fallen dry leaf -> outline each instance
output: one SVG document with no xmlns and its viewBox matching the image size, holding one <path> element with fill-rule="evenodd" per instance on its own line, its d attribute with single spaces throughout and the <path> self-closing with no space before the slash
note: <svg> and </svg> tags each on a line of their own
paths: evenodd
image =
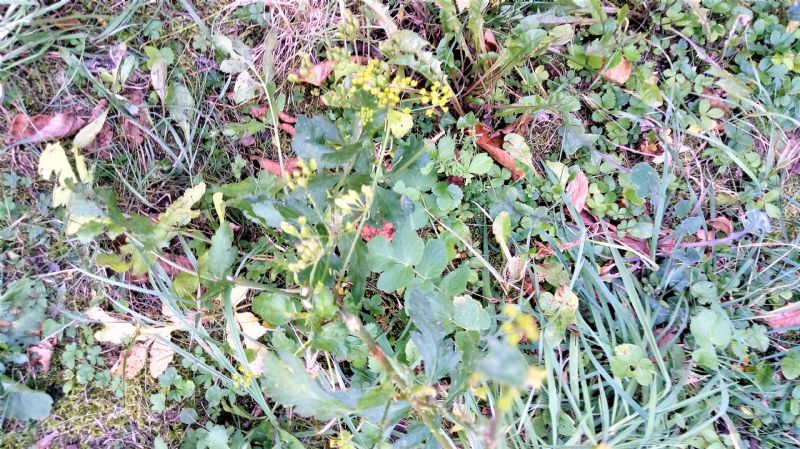
<svg viewBox="0 0 800 449">
<path fill-rule="evenodd" d="M 35 143 L 60 139 L 71 136 L 78 132 L 83 126 L 85 122 L 81 119 L 70 113 L 58 113 L 54 115 L 38 115 L 31 117 L 24 114 L 18 114 L 13 118 L 9 127 L 8 133 L 5 138 L 5 144 L 15 144 L 24 141 L 30 143 Z"/>
<path fill-rule="evenodd" d="M 255 145 L 256 141 L 255 137 L 251 134 L 245 134 L 241 137 L 240 141 L 241 145 L 245 147 L 251 147 Z"/>
<path fill-rule="evenodd" d="M 620 85 L 625 84 L 630 76 L 632 69 L 631 63 L 629 62 L 623 57 L 617 65 L 606 69 L 601 72 L 601 75 L 607 79 L 612 81 Z"/>
<path fill-rule="evenodd" d="M 393 225 L 389 222 L 384 222 L 383 226 L 379 228 L 366 224 L 363 227 L 360 233 L 361 238 L 368 243 L 372 239 L 377 236 L 382 236 L 391 242 L 395 232 Z"/>
<path fill-rule="evenodd" d="M 111 373 L 117 376 L 121 376 L 125 379 L 129 380 L 134 378 L 144 367 L 146 363 L 148 346 L 153 342 L 149 340 L 144 342 L 139 342 L 127 349 L 121 351 L 120 356 L 111 368 Z"/>
<path fill-rule="evenodd" d="M 279 120 L 286 123 L 291 124 L 295 124 L 297 119 L 293 116 L 289 114 L 282 111 L 280 112 L 279 113 Z"/>
<path fill-rule="evenodd" d="M 492 138 L 490 129 L 484 125 L 478 124 L 471 128 L 473 134 L 479 147 L 488 153 L 497 163 L 511 171 L 513 180 L 519 180 L 524 176 L 524 172 L 516 167 L 515 159 L 509 153 L 502 149 L 502 140 L 497 138 Z"/>
<path fill-rule="evenodd" d="M 47 373 L 49 370 L 54 348 L 55 338 L 51 338 L 49 339 L 43 340 L 36 345 L 29 348 L 29 352 L 37 355 L 35 363 L 39 365 L 42 373 Z"/>
<path fill-rule="evenodd" d="M 577 174 L 573 180 L 566 186 L 566 192 L 572 204 L 578 213 L 582 212 L 584 209 L 589 187 L 588 179 L 582 170 L 577 173 Z"/>
<path fill-rule="evenodd" d="M 279 163 L 270 159 L 258 156 L 249 155 L 249 158 L 257 163 L 264 170 L 276 176 L 281 176 L 281 167 Z M 284 165 L 284 170 L 290 172 L 298 169 L 299 158 L 290 158 L 285 160 Z"/>
<path fill-rule="evenodd" d="M 126 344 L 133 339 L 135 344 L 121 352 L 119 357 L 111 369 L 113 374 L 122 376 L 126 379 L 132 379 L 147 365 L 150 376 L 157 379 L 167 368 L 174 358 L 174 352 L 165 344 L 158 340 L 159 336 L 169 342 L 174 331 L 183 329 L 183 325 L 173 316 L 167 316 L 172 320 L 173 324 L 154 327 L 140 327 L 115 317 L 96 306 L 87 311 L 86 315 L 92 319 L 100 322 L 105 326 L 94 334 L 97 341 L 119 345 Z"/>
<path fill-rule="evenodd" d="M 717 231 L 725 234 L 725 236 L 729 236 L 733 231 L 733 226 L 729 219 L 723 216 L 719 216 L 712 219 L 707 220 L 707 224 Z"/>
<path fill-rule="evenodd" d="M 761 318 L 773 329 L 778 329 L 792 327 L 800 325 L 800 302 L 795 302 L 774 310 Z"/>
<path fill-rule="evenodd" d="M 327 60 L 314 65 L 310 69 L 300 70 L 295 73 L 299 82 L 307 83 L 319 87 L 327 78 L 333 70 L 333 63 Z"/>
</svg>

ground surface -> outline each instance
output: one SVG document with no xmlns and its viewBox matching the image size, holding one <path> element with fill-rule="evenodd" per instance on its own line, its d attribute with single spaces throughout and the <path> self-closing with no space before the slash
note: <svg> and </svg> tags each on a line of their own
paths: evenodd
<svg viewBox="0 0 800 449">
<path fill-rule="evenodd" d="M 795 1 L 425 1 L 35 1 L 0 4 L 0 297 L 0 448 L 287 448 L 784 448 L 800 446 L 798 201 L 800 197 L 800 5 Z"/>
</svg>

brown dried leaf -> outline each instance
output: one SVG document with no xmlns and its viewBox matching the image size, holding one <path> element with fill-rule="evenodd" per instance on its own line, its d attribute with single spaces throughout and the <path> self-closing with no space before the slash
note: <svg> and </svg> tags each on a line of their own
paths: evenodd
<svg viewBox="0 0 800 449">
<path fill-rule="evenodd" d="M 34 143 L 61 139 L 75 134 L 82 128 L 85 122 L 81 119 L 70 113 L 58 113 L 54 115 L 38 115 L 31 117 L 24 114 L 18 114 L 13 118 L 9 127 L 8 133 L 5 138 L 5 144 L 13 144 L 23 141 Z"/>
<path fill-rule="evenodd" d="M 707 224 L 717 231 L 725 234 L 725 236 L 729 236 L 733 231 L 733 226 L 729 219 L 722 216 L 707 220 Z"/>
<path fill-rule="evenodd" d="M 281 176 L 281 167 L 279 163 L 270 159 L 258 156 L 251 156 L 248 157 L 257 163 L 263 169 L 276 176 Z M 284 164 L 284 170 L 290 172 L 297 169 L 299 160 L 298 158 L 288 158 Z"/>
<path fill-rule="evenodd" d="M 324 82 L 333 70 L 333 63 L 326 60 L 315 65 L 309 69 L 297 71 L 295 75 L 297 76 L 299 82 L 304 82 L 318 87 Z"/>
<path fill-rule="evenodd" d="M 484 125 L 479 124 L 472 127 L 472 132 L 476 139 L 476 144 L 485 151 L 499 164 L 508 169 L 512 172 L 512 179 L 519 180 L 524 176 L 524 172 L 516 167 L 516 163 L 514 157 L 506 151 L 502 149 L 502 140 L 490 138 L 492 133 L 490 129 Z"/>
<path fill-rule="evenodd" d="M 589 183 L 587 178 L 582 170 L 577 173 L 575 178 L 567 185 L 566 192 L 572 204 L 578 213 L 582 212 L 585 208 L 585 204 L 588 193 Z"/>
<path fill-rule="evenodd" d="M 146 363 L 148 351 L 148 346 L 153 342 L 149 339 L 143 342 L 138 342 L 130 348 L 123 350 L 111 369 L 111 373 L 129 380 L 132 379 L 142 370 Z"/>
<path fill-rule="evenodd" d="M 149 352 L 149 357 L 148 372 L 152 378 L 157 379 L 167 369 L 174 359 L 175 353 L 171 348 L 153 337 Z M 171 332 L 162 331 L 158 333 L 168 340 L 171 340 Z"/>
<path fill-rule="evenodd" d="M 632 68 L 631 63 L 629 62 L 623 57 L 617 65 L 606 69 L 601 72 L 601 75 L 607 79 L 621 85 L 626 83 L 631 74 Z"/>
<path fill-rule="evenodd" d="M 776 329 L 792 327 L 800 325 L 800 302 L 795 302 L 774 310 L 762 318 L 772 329 Z"/>
<path fill-rule="evenodd" d="M 36 362 L 40 367 L 42 373 L 48 373 L 54 349 L 55 338 L 42 340 L 42 341 L 36 345 L 28 349 L 29 352 L 37 355 Z"/>
</svg>

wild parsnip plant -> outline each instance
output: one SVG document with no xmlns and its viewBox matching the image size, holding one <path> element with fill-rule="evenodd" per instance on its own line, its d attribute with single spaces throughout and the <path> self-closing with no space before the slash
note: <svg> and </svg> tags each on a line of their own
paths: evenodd
<svg viewBox="0 0 800 449">
<path fill-rule="evenodd" d="M 42 40 L 34 26 L 72 27 L 84 8 L 13 6 L 6 14 L 0 48 L 23 45 L 1 58 L 23 68 L 56 42 L 65 90 L 94 99 L 92 116 L 21 113 L 9 122 L 6 143 L 39 159 L 30 181 L 43 196 L 18 198 L 18 180 L 3 171 L 5 241 L 24 241 L 18 225 L 30 219 L 16 202 L 47 204 L 52 235 L 64 242 L 70 282 L 90 287 L 80 309 L 41 325 L 50 276 L 19 268 L 4 271 L 0 320 L 0 363 L 23 367 L 48 355 L 40 336 L 62 354 L 53 382 L 69 399 L 82 388 L 124 395 L 142 381 L 150 412 L 173 422 L 173 435 L 145 435 L 152 447 L 213 448 L 283 447 L 386 448 L 783 448 L 798 445 L 800 354 L 796 348 L 798 271 L 797 237 L 798 105 L 798 7 L 781 0 L 744 4 L 728 1 L 623 3 L 596 0 L 547 3 L 437 0 L 429 3 L 364 1 L 284 6 L 267 2 L 211 6 L 182 1 L 164 7 L 181 12 L 174 24 L 137 1 L 102 27 Z M 64 435 L 49 417 L 51 397 L 27 388 L 19 370 L 7 369 L 0 400 L 13 432 Z M 283 47 L 309 38 L 285 33 L 290 24 L 320 31 L 319 39 L 286 61 Z M 21 81 L 2 68 L 3 108 L 25 102 Z M 77 323 L 96 325 L 94 333 L 62 332 Z M 82 382 L 78 365 L 103 379 Z M 110 61 L 94 55 L 103 45 Z M 22 422 L 45 419 L 23 431 Z"/>
</svg>

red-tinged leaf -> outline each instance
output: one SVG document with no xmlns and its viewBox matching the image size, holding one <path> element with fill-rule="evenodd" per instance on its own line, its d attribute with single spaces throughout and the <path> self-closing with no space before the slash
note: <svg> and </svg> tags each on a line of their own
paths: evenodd
<svg viewBox="0 0 800 449">
<path fill-rule="evenodd" d="M 266 115 L 269 109 L 269 107 L 265 105 L 261 105 L 263 106 L 252 106 L 249 111 L 249 114 L 253 117 L 260 120 L 264 118 Z"/>
<path fill-rule="evenodd" d="M 800 326 L 800 302 L 795 302 L 774 310 L 767 315 L 761 318 L 773 329 L 782 329 L 796 326 Z"/>
<path fill-rule="evenodd" d="M 249 156 L 250 159 L 254 161 L 263 169 L 276 176 L 281 176 L 281 167 L 278 162 L 267 158 L 256 156 Z M 284 161 L 284 171 L 295 171 L 298 167 L 299 158 L 290 158 Z"/>
<path fill-rule="evenodd" d="M 280 129 L 286 132 L 292 136 L 294 136 L 296 132 L 295 127 L 288 123 L 281 123 L 279 126 Z"/>
<path fill-rule="evenodd" d="M 304 82 L 318 87 L 324 82 L 333 70 L 333 63 L 330 61 L 323 61 L 313 66 L 309 69 L 301 70 L 295 73 L 299 82 Z"/>
<path fill-rule="evenodd" d="M 61 139 L 76 134 L 84 125 L 85 121 L 70 113 L 59 113 L 54 115 L 38 115 L 31 117 L 24 114 L 18 114 L 13 118 L 9 127 L 8 133 L 5 138 L 5 144 L 14 144 L 23 141 L 30 143 L 34 143 Z"/>
<path fill-rule="evenodd" d="M 606 69 L 601 72 L 602 76 L 609 80 L 621 85 L 626 83 L 631 74 L 632 68 L 631 63 L 626 60 L 627 59 L 622 58 L 616 66 L 612 67 Z"/>
<path fill-rule="evenodd" d="M 572 204 L 578 213 L 582 212 L 584 209 L 589 187 L 588 180 L 582 169 L 571 182 L 567 185 L 566 192 Z"/>
<path fill-rule="evenodd" d="M 379 228 L 371 226 L 372 225 L 365 224 L 361 231 L 360 235 L 364 241 L 368 242 L 372 239 L 377 236 L 382 236 L 391 242 L 393 237 L 395 233 L 395 230 L 392 224 L 388 222 L 384 222 L 383 226 Z"/>
<path fill-rule="evenodd" d="M 293 116 L 289 114 L 282 111 L 280 112 L 279 113 L 279 120 L 286 123 L 291 124 L 295 124 L 297 119 Z"/>
<path fill-rule="evenodd" d="M 721 216 L 720 217 L 716 217 L 707 221 L 708 225 L 718 232 L 722 232 L 725 236 L 729 236 L 733 231 L 733 226 L 729 219 L 725 217 Z"/>
<path fill-rule="evenodd" d="M 476 144 L 490 155 L 497 163 L 511 171 L 513 180 L 519 180 L 524 176 L 524 172 L 516 167 L 516 161 L 509 153 L 502 149 L 502 139 L 491 137 L 492 131 L 487 127 L 479 123 L 472 128 L 472 132 L 476 140 Z"/>
<path fill-rule="evenodd" d="M 486 50 L 491 51 L 491 52 L 496 51 L 499 47 L 493 32 L 489 29 L 484 30 L 484 41 L 486 46 Z"/>
</svg>

